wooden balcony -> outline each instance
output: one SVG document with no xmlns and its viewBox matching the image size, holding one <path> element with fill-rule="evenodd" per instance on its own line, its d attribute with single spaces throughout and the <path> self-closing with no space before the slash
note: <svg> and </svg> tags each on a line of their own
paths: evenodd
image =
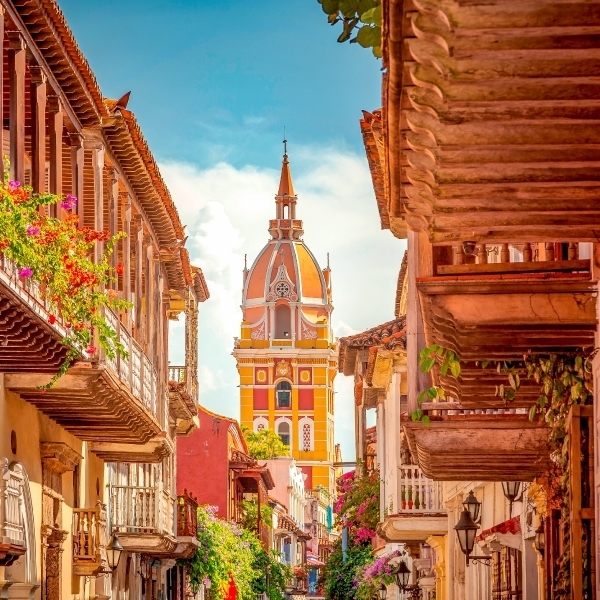
<svg viewBox="0 0 600 600">
<path fill-rule="evenodd" d="M 430 535 L 446 535 L 448 528 L 447 512 L 443 505 L 442 498 L 442 484 L 425 476 L 418 465 L 399 465 L 399 494 L 397 512 L 387 516 L 378 528 L 378 535 L 389 542 L 404 542 L 425 541 Z"/>
<path fill-rule="evenodd" d="M 506 384 L 506 376 L 497 374 L 491 367 L 483 371 L 474 361 L 521 359 L 527 351 L 542 352 L 570 351 L 593 346 L 596 327 L 596 293 L 590 272 L 590 259 L 579 259 L 578 244 L 479 244 L 472 255 L 464 255 L 463 245 L 432 247 L 432 274 L 416 278 L 423 316 L 426 345 L 436 343 L 457 353 L 464 365 L 458 381 L 448 376 L 439 380 L 449 396 L 459 400 L 465 408 L 497 408 L 505 404 L 495 396 L 496 385 Z M 538 396 L 538 386 L 522 377 L 523 385 L 512 408 L 528 408 Z"/>
<path fill-rule="evenodd" d="M 199 425 L 197 415 L 198 384 L 196 378 L 190 375 L 190 368 L 183 366 L 170 366 L 168 371 L 169 387 L 169 407 L 171 415 L 176 419 L 176 435 L 190 435 Z"/>
<path fill-rule="evenodd" d="M 294 576 L 286 581 L 286 592 L 291 595 L 306 595 L 308 592 L 308 577 L 298 577 Z"/>
<path fill-rule="evenodd" d="M 402 217 L 413 231 L 425 231 L 433 242 L 474 239 L 491 241 L 541 239 L 596 240 L 600 219 L 597 202 L 598 116 L 595 46 L 589 44 L 589 28 L 593 20 L 588 2 L 510 3 L 495 1 L 481 3 L 435 0 L 425 3 L 392 4 L 384 13 L 383 51 L 388 72 L 383 91 L 387 153 L 381 161 L 389 198 L 385 215 L 392 223 Z"/>
<path fill-rule="evenodd" d="M 111 572 L 108 563 L 106 548 L 108 542 L 106 508 L 102 503 L 98 502 L 95 508 L 73 509 L 72 537 L 73 541 L 73 575 L 88 576 Z"/>
<path fill-rule="evenodd" d="M 11 467 L 7 458 L 1 457 L 0 462 L 0 566 L 9 566 L 27 551 L 25 529 L 23 501 L 24 501 L 23 488 L 25 484 L 25 478 L 20 464 L 16 464 Z"/>
<path fill-rule="evenodd" d="M 526 409 L 465 409 L 455 402 L 422 403 L 423 412 L 431 419 L 429 425 L 408 420 L 402 422 L 413 458 L 417 461 L 424 475 L 436 481 L 468 480 L 495 481 L 531 481 L 547 469 L 550 461 L 548 446 L 548 430 L 542 423 L 530 421 Z"/>
<path fill-rule="evenodd" d="M 177 536 L 181 537 L 185 537 L 189 536 L 193 537 L 197 536 L 197 531 L 198 523 L 197 518 L 198 502 L 196 498 L 190 494 L 184 488 L 184 493 L 178 496 L 177 529 Z"/>
<path fill-rule="evenodd" d="M 92 443 L 92 450 L 102 458 L 109 460 L 159 460 L 171 450 L 162 432 L 167 429 L 164 422 L 166 395 L 159 389 L 157 372 L 141 348 L 117 317 L 111 311 L 106 311 L 107 320 L 128 352 L 128 358 L 117 357 L 110 359 L 101 352 L 94 358 L 80 357 L 51 390 L 41 394 L 38 386 L 46 384 L 64 360 L 65 348 L 60 341 L 69 332 L 58 319 L 52 326 L 36 282 L 19 280 L 10 261 L 0 256 L 0 322 L 5 322 L 0 339 L 0 371 L 5 373 L 5 385 L 77 437 Z"/>
</svg>

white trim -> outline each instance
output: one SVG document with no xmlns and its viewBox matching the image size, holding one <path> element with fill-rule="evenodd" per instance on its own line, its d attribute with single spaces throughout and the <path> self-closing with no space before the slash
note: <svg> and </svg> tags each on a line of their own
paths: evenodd
<svg viewBox="0 0 600 600">
<path fill-rule="evenodd" d="M 307 416 L 301 417 L 298 422 L 298 429 L 299 451 L 302 452 L 310 452 L 314 451 L 314 420 Z M 308 449 L 304 449 L 304 425 L 308 424 L 310 428 L 310 444 Z"/>
<path fill-rule="evenodd" d="M 279 417 L 275 420 L 274 427 L 275 432 L 279 435 L 279 425 L 284 422 L 289 425 L 290 445 L 289 443 L 290 453 L 294 451 L 293 443 L 294 439 L 293 423 L 291 419 L 287 417 Z"/>
</svg>

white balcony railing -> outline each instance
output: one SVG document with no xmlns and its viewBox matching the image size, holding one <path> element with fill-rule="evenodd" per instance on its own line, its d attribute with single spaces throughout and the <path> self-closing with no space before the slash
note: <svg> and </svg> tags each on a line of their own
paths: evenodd
<svg viewBox="0 0 600 600">
<path fill-rule="evenodd" d="M 443 506 L 442 499 L 442 487 L 440 483 L 427 478 L 422 473 L 420 468 L 415 465 L 402 465 L 399 467 L 400 473 L 400 513 L 437 513 L 446 512 Z"/>
<path fill-rule="evenodd" d="M 25 479 L 20 464 L 15 464 L 11 469 L 7 458 L 2 457 L 0 460 L 0 543 L 26 547 L 25 536 L 25 527 L 22 510 L 23 488 Z"/>
<path fill-rule="evenodd" d="M 161 534 L 175 535 L 174 521 L 175 513 L 175 499 L 160 486 L 130 486 L 110 485 L 110 508 L 112 531 L 135 533 Z"/>
<path fill-rule="evenodd" d="M 141 348 L 122 324 L 117 315 L 105 308 L 105 317 L 108 325 L 117 333 L 117 337 L 128 353 L 127 359 L 116 355 L 113 359 L 105 358 L 106 364 L 113 373 L 120 379 L 154 416 L 158 419 L 158 378 L 157 373 L 152 364 Z"/>
</svg>

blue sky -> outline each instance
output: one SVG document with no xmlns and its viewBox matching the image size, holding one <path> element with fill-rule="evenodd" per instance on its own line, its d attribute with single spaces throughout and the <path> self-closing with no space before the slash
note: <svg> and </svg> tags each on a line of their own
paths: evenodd
<svg viewBox="0 0 600 600">
<path fill-rule="evenodd" d="M 336 43 L 337 30 L 329 26 L 317 0 L 164 1 L 143 0 L 91 2 L 87 0 L 58 0 L 106 96 L 116 99 L 128 90 L 132 92 L 128 108 L 134 111 L 173 195 L 190 237 L 187 244 L 194 262 L 205 271 L 212 297 L 202 308 L 200 323 L 200 368 L 201 402 L 214 410 L 237 417 L 239 413 L 236 369 L 231 353 L 233 336 L 239 331 L 243 254 L 251 262 L 268 239 L 267 224 L 272 215 L 282 152 L 282 133 L 286 129 L 295 187 L 299 196 L 298 213 L 304 220 L 305 240 L 323 266 L 329 251 L 333 272 L 334 328 L 338 336 L 360 331 L 392 318 L 395 284 L 404 246 L 387 231 L 381 232 L 358 123 L 362 109 L 370 110 L 380 107 L 381 65 L 365 48 Z M 347 460 L 353 456 L 352 382 L 340 375 L 336 381 L 336 436 Z M 171 363 L 181 363 L 182 326 L 175 326 L 172 334 Z"/>
</svg>

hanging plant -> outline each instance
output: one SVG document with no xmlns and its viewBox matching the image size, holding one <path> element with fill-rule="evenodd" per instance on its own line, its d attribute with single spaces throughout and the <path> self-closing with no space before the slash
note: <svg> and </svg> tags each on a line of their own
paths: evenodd
<svg viewBox="0 0 600 600">
<path fill-rule="evenodd" d="M 94 345 L 96 340 L 107 357 L 111 359 L 118 355 L 126 358 L 127 352 L 104 317 L 104 307 L 117 312 L 130 308 L 131 304 L 119 297 L 118 292 L 107 288 L 123 270 L 122 264 L 112 269 L 108 261 L 117 240 L 123 237 L 123 233 L 111 237 L 109 233 L 79 226 L 79 215 L 73 213 L 78 200 L 70 194 L 64 198 L 50 193 L 33 194 L 30 188 L 17 181 L 5 181 L 0 186 L 0 253 L 13 263 L 21 280 L 36 282 L 40 299 L 45 303 L 49 313 L 49 324 L 60 322 L 67 332 L 61 341 L 68 349 L 64 362 L 48 384 L 40 387 L 42 392 L 53 386 L 75 360 L 84 354 L 92 358 L 100 349 Z M 51 205 L 59 206 L 66 215 L 62 220 L 48 215 Z M 98 243 L 104 243 L 104 252 L 101 260 L 96 264 L 92 258 Z"/>
</svg>

